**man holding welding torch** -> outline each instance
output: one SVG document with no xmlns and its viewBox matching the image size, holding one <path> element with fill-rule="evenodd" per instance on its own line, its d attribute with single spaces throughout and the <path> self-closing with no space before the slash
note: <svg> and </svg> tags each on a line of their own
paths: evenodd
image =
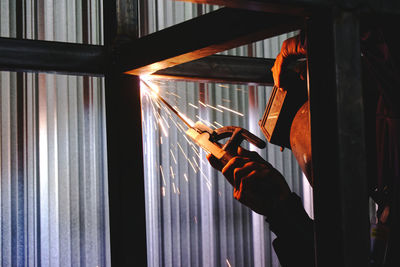
<svg viewBox="0 0 400 267">
<path fill-rule="evenodd" d="M 394 248 L 399 247 L 400 236 L 399 231 L 400 221 L 399 217 L 400 151 L 400 57 L 399 49 L 400 44 L 396 37 L 396 23 L 387 18 L 380 18 L 363 24 L 361 28 L 361 43 L 363 75 L 363 87 L 364 93 L 369 95 L 369 100 L 365 104 L 366 135 L 368 147 L 366 151 L 373 151 L 372 156 L 368 155 L 368 164 L 375 175 L 368 181 L 370 197 L 378 204 L 376 236 L 379 245 L 372 246 L 371 259 L 371 266 L 400 266 L 400 255 Z M 248 151 L 239 147 L 237 156 L 231 159 L 222 169 L 222 173 L 228 180 L 233 181 L 234 190 L 233 194 L 236 199 L 256 212 L 265 216 L 271 230 L 277 237 L 272 243 L 282 266 L 314 266 L 314 246 L 313 223 L 304 210 L 301 200 L 296 194 L 292 193 L 283 176 L 257 153 Z M 299 110 L 293 120 L 290 131 L 290 142 L 291 148 L 300 166 L 312 185 L 311 174 L 311 143 L 309 131 L 308 100 Z M 275 86 L 280 90 L 284 90 L 285 65 L 290 58 L 306 57 L 305 39 L 301 34 L 285 41 L 272 69 Z M 210 154 L 207 158 L 212 166 L 218 168 L 218 161 Z M 308 134 L 295 134 L 299 132 L 308 132 Z"/>
</svg>

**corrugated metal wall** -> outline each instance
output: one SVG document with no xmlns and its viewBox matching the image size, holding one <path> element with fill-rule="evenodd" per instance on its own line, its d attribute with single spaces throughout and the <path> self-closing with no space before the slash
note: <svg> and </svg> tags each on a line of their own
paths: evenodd
<svg viewBox="0 0 400 267">
<path fill-rule="evenodd" d="M 145 160 L 146 200 L 149 266 L 279 266 L 278 261 L 271 247 L 272 236 L 263 217 L 251 211 L 232 198 L 232 188 L 225 180 L 221 174 L 210 168 L 205 158 L 205 153 L 186 139 L 179 124 L 162 106 L 152 102 L 150 97 L 144 94 L 143 101 L 143 120 Z M 202 119 L 216 127 L 223 125 L 234 125 L 243 127 L 262 137 L 257 122 L 262 116 L 271 87 L 164 81 L 154 81 L 161 89 L 161 94 L 172 104 L 194 121 Z M 153 32 L 218 8 L 188 3 L 163 0 L 149 0 L 141 8 L 141 12 L 147 16 L 142 19 L 141 31 L 143 35 Z M 284 174 L 292 189 L 302 196 L 303 188 L 302 173 L 290 151 L 279 152 L 279 148 L 269 144 L 267 148 L 258 152 Z M 292 33 L 224 52 L 223 54 L 273 58 L 278 54 L 282 41 L 295 33 Z M 221 110 L 221 106 L 240 112 L 243 116 L 228 111 L 220 112 L 215 107 Z"/>
<path fill-rule="evenodd" d="M 0 155 L 1 172 L 0 197 L 1 212 L 0 223 L 0 250 L 1 266 L 110 266 L 108 219 L 105 128 L 103 80 L 99 78 L 43 74 L 0 72 L 0 124 L 1 128 Z M 0 6 L 1 36 L 98 44 L 102 42 L 100 14 L 101 14 L 101 1 L 60 0 L 38 0 L 13 1 L 2 0 Z"/>
</svg>

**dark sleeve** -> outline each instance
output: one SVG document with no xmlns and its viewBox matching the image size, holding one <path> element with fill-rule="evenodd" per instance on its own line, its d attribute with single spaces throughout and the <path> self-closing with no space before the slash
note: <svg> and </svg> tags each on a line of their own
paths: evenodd
<svg viewBox="0 0 400 267">
<path fill-rule="evenodd" d="M 283 267 L 300 266 L 315 266 L 314 257 L 314 233 L 313 220 L 310 219 L 304 209 L 300 198 L 296 194 L 292 193 L 289 198 L 277 204 L 273 211 L 267 220 L 269 222 L 271 231 L 275 233 L 277 237 L 273 242 L 273 246 L 280 262 Z"/>
</svg>

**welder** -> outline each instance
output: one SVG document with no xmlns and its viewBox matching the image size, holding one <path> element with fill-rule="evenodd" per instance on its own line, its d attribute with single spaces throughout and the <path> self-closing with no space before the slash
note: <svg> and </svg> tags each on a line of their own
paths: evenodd
<svg viewBox="0 0 400 267">
<path fill-rule="evenodd" d="M 394 250 L 399 247 L 400 236 L 399 232 L 400 222 L 399 191 L 400 173 L 400 43 L 396 35 L 396 28 L 399 24 L 395 23 L 389 18 L 379 18 L 375 20 L 371 18 L 368 22 L 364 22 L 361 27 L 362 74 L 363 92 L 369 97 L 365 104 L 366 136 L 369 152 L 367 158 L 368 171 L 374 174 L 372 179 L 368 178 L 369 192 L 370 196 L 378 205 L 377 217 L 378 223 L 377 229 L 380 247 L 372 251 L 371 258 L 371 266 L 400 266 L 400 255 Z M 301 200 L 296 194 L 291 191 L 283 176 L 270 164 L 255 152 L 250 152 L 239 147 L 237 156 L 231 159 L 222 170 L 223 175 L 234 182 L 234 198 L 258 213 L 265 216 L 270 226 L 271 231 L 275 233 L 277 237 L 273 242 L 274 249 L 282 266 L 314 266 L 314 245 L 313 222 L 304 210 Z M 300 109 L 294 117 L 290 130 L 290 140 L 291 148 L 300 166 L 312 185 L 311 174 L 311 143 L 309 131 L 308 112 L 308 100 Z M 285 41 L 272 69 L 275 85 L 280 90 L 285 90 L 283 78 L 285 71 L 283 67 L 289 59 L 307 55 L 305 37 L 301 34 Z M 211 166 L 218 164 L 212 156 L 208 156 Z M 300 131 L 309 133 L 295 135 Z"/>
</svg>

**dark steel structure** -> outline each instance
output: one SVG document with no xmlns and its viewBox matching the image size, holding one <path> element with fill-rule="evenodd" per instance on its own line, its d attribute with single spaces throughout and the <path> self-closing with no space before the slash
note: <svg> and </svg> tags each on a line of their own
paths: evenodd
<svg viewBox="0 0 400 267">
<path fill-rule="evenodd" d="M 215 4 L 230 7 L 211 13 L 142 38 L 138 38 L 138 0 L 111 0 L 103 2 L 105 46 L 0 38 L 0 69 L 16 71 L 38 71 L 103 76 L 106 80 L 106 96 L 110 214 L 111 252 L 113 266 L 146 266 L 146 245 L 142 151 L 139 81 L 138 77 L 124 74 L 128 72 L 137 75 L 149 71 L 162 75 L 207 80 L 262 83 L 271 84 L 271 77 L 263 77 L 260 67 L 254 68 L 254 73 L 244 74 L 240 66 L 260 66 L 264 64 L 266 70 L 272 62 L 258 59 L 211 57 L 166 70 L 162 69 L 208 56 L 226 49 L 276 35 L 305 26 L 308 42 L 308 66 L 313 158 L 315 223 L 316 259 L 318 266 L 368 266 L 369 243 L 364 130 L 359 38 L 360 13 L 371 13 L 400 14 L 400 2 L 395 0 L 380 1 L 366 0 L 186 0 L 196 3 Z M 207 61 L 212 61 L 214 68 L 219 70 L 218 77 L 207 76 L 207 69 L 200 75 L 201 69 L 196 67 Z M 223 68 L 231 64 L 234 68 Z"/>
</svg>

